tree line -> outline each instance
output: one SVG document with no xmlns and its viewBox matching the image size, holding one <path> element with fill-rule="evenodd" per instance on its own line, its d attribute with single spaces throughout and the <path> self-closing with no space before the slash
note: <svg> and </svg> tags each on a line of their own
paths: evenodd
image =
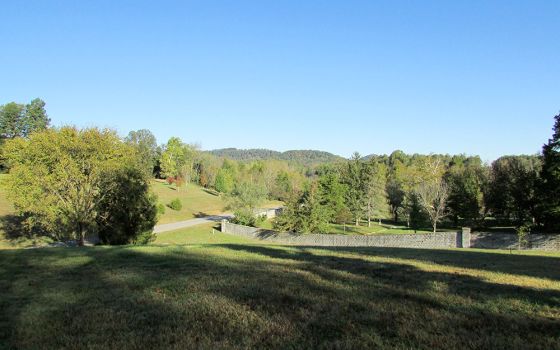
<svg viewBox="0 0 560 350">
<path fill-rule="evenodd" d="M 12 174 L 8 178 L 9 193 L 25 225 L 59 236 L 73 236 L 81 243 L 88 234 L 98 233 L 103 242 L 115 244 L 148 241 L 157 218 L 156 198 L 150 191 L 149 181 L 154 178 L 164 179 L 180 190 L 188 190 L 189 184 L 197 184 L 224 197 L 239 223 L 254 225 L 258 219 L 254 212 L 266 198 L 283 201 L 286 207 L 274 224 L 277 229 L 298 232 L 327 232 L 331 223 L 371 225 L 374 220 L 389 220 L 417 229 L 429 226 L 435 231 L 442 224 L 448 226 L 531 225 L 542 230 L 558 230 L 560 210 L 559 115 L 555 116 L 554 133 L 540 155 L 505 156 L 485 165 L 478 156 L 452 155 L 409 155 L 397 150 L 391 154 L 362 157 L 357 153 L 347 160 L 337 158 L 327 162 L 297 162 L 277 159 L 235 160 L 202 151 L 198 145 L 185 142 L 174 136 L 161 145 L 148 129 L 132 131 L 122 139 L 114 131 L 95 128 L 79 129 L 73 127 L 51 128 L 43 100 L 36 99 L 25 105 L 12 102 L 0 107 L 1 165 Z"/>
</svg>

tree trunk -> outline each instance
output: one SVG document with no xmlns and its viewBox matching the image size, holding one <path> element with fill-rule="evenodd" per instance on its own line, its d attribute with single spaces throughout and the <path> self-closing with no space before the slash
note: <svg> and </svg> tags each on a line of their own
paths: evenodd
<svg viewBox="0 0 560 350">
<path fill-rule="evenodd" d="M 371 227 L 371 205 L 369 201 L 368 202 L 368 228 Z"/>
<path fill-rule="evenodd" d="M 78 233 L 77 245 L 81 247 L 84 246 L 85 242 L 85 234 L 83 226 L 82 222 L 78 223 L 78 230 L 77 235 Z"/>
<path fill-rule="evenodd" d="M 437 221 L 434 221 L 433 226 L 433 233 L 436 233 L 437 227 Z"/>
<path fill-rule="evenodd" d="M 355 222 L 355 226 L 359 226 L 359 217 L 356 217 Z"/>
</svg>

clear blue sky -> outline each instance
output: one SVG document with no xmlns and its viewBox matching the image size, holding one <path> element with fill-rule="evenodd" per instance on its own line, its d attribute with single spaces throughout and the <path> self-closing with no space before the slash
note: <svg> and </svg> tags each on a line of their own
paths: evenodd
<svg viewBox="0 0 560 350">
<path fill-rule="evenodd" d="M 478 154 L 488 161 L 505 154 L 536 153 L 552 133 L 553 116 L 560 110 L 560 1 L 286 1 L 38 1 L 4 1 L 0 15 L 0 103 L 11 101 L 26 102 L 37 96 L 45 100 L 54 125 L 104 126 L 115 128 L 124 136 L 132 129 L 150 128 L 160 143 L 175 135 L 187 142 L 199 142 L 203 149 L 222 148 L 321 149 L 348 157 L 353 152 L 382 154 L 399 148 L 409 153 L 455 153 Z"/>
</svg>

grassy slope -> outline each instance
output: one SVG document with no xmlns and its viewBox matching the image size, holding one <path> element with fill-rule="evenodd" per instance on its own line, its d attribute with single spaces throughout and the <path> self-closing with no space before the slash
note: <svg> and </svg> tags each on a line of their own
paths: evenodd
<svg viewBox="0 0 560 350">
<path fill-rule="evenodd" d="M 222 196 L 218 196 L 207 190 L 194 184 L 188 184 L 185 190 L 177 191 L 174 185 L 168 185 L 164 180 L 152 180 L 152 189 L 157 195 L 160 203 L 166 205 L 174 199 L 179 198 L 184 206 L 181 211 L 175 211 L 166 206 L 166 213 L 160 218 L 159 223 L 161 224 L 186 220 L 199 216 L 218 214 L 224 212 L 226 204 Z M 262 207 L 273 207 L 281 205 L 281 202 L 275 201 L 267 201 Z"/>
<path fill-rule="evenodd" d="M 159 202 L 166 205 L 174 199 L 179 198 L 183 205 L 182 210 L 178 211 L 173 210 L 167 207 L 164 215 L 160 218 L 159 223 L 167 223 L 185 220 L 193 218 L 198 215 L 204 215 L 217 214 L 224 211 L 225 203 L 222 197 L 215 195 L 196 185 L 192 184 L 188 184 L 184 190 L 177 191 L 174 185 L 169 185 L 164 181 L 152 180 L 152 189 L 157 194 Z"/>
<path fill-rule="evenodd" d="M 557 348 L 560 343 L 560 254 L 556 253 L 444 250 L 362 248 L 319 249 L 248 244 L 237 238 L 222 235 L 212 236 L 208 227 L 167 234 L 167 242 L 184 237 L 182 242 L 195 244 L 181 246 L 109 247 L 0 251 L 0 343 L 8 347 L 31 348 L 234 348 L 245 347 L 268 348 L 352 347 L 387 348 Z"/>
</svg>

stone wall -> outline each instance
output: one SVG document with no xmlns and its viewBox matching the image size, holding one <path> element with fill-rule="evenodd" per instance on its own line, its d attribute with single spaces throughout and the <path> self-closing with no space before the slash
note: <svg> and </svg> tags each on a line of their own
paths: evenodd
<svg viewBox="0 0 560 350">
<path fill-rule="evenodd" d="M 480 232 L 480 233 L 471 233 L 471 248 L 498 249 L 518 249 L 518 239 L 516 234 L 500 233 L 488 233 Z M 524 249 L 546 250 L 560 250 L 560 234 L 530 234 L 527 236 L 528 244 Z"/>
<path fill-rule="evenodd" d="M 285 244 L 319 246 L 347 246 L 358 247 L 362 246 L 383 247 L 426 248 L 437 249 L 448 248 L 467 247 L 468 242 L 463 242 L 463 232 L 441 232 L 426 234 L 397 234 L 375 235 L 351 235 L 329 234 L 306 234 L 284 233 L 257 228 L 233 224 L 224 220 L 222 223 L 222 232 L 248 238 L 263 240 Z"/>
</svg>

